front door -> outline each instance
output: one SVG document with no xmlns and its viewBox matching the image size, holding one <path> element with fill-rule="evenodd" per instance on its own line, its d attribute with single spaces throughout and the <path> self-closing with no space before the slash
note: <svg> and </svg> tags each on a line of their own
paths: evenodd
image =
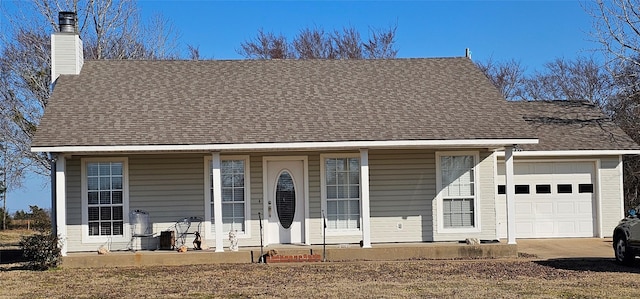
<svg viewBox="0 0 640 299">
<path fill-rule="evenodd" d="M 270 244 L 289 244 L 304 243 L 304 238 L 305 202 L 304 198 L 305 194 L 304 175 L 304 160 L 295 160 L 290 160 L 267 160 L 266 164 L 267 172 L 267 178 L 265 182 L 265 202 L 267 218 L 267 242 Z"/>
</svg>

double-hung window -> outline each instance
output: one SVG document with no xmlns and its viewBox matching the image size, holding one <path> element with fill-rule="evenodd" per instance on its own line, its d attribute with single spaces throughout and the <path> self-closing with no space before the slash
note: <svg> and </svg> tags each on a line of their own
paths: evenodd
<svg viewBox="0 0 640 299">
<path fill-rule="evenodd" d="M 326 204 L 326 208 L 327 230 L 356 230 L 360 229 L 360 162 L 358 157 L 324 157 L 323 161 L 324 176 L 323 193 Z"/>
<path fill-rule="evenodd" d="M 448 229 L 465 229 L 477 227 L 477 209 L 476 186 L 477 176 L 475 171 L 475 167 L 477 159 L 477 154 L 459 153 L 439 153 L 437 156 L 437 163 L 439 174 L 439 183 L 441 211 L 441 228 Z"/>
<path fill-rule="evenodd" d="M 222 215 L 223 231 L 226 235 L 230 231 L 234 230 L 242 234 L 246 234 L 246 215 L 248 207 L 248 183 L 248 158 L 224 158 L 221 162 L 221 173 Z M 213 199 L 213 194 L 212 171 L 210 171 L 210 186 L 211 204 L 212 226 L 214 232 L 215 230 L 215 218 Z"/>
<path fill-rule="evenodd" d="M 103 238 L 125 237 L 125 230 L 124 225 L 126 221 L 125 217 L 128 206 L 127 200 L 126 173 L 127 164 L 126 159 L 103 159 L 83 159 L 82 167 L 83 195 L 82 194 L 83 221 L 87 229 L 83 235 L 96 240 Z"/>
</svg>

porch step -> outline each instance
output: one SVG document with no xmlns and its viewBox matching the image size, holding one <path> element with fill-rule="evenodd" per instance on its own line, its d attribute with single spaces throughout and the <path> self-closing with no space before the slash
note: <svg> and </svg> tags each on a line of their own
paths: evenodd
<svg viewBox="0 0 640 299">
<path fill-rule="evenodd" d="M 310 246 L 280 247 L 270 246 L 263 249 L 262 254 L 268 256 L 269 251 L 275 249 L 277 253 L 270 258 L 266 263 L 278 263 L 313 262 L 321 261 L 324 255 L 329 262 L 356 261 L 380 261 L 426 259 L 493 258 L 517 258 L 517 245 L 504 243 L 473 245 L 461 244 L 457 243 L 414 243 L 392 244 L 375 244 L 373 248 L 361 248 L 357 246 L 327 246 L 325 253 L 322 246 Z M 71 253 L 63 259 L 62 268 L 91 268 L 162 265 L 166 266 L 229 263 L 257 263 L 262 255 L 259 247 L 245 247 L 236 252 L 226 250 L 222 252 L 214 252 L 213 250 L 189 251 L 185 253 L 180 253 L 173 251 L 164 251 L 112 252 L 106 255 L 99 255 L 95 252 Z M 273 260 L 274 256 L 279 256 Z"/>
</svg>

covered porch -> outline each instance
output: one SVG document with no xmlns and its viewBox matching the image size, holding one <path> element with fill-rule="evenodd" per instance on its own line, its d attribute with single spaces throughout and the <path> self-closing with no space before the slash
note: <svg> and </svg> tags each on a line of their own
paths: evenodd
<svg viewBox="0 0 640 299">
<path fill-rule="evenodd" d="M 158 235 L 172 225 L 173 219 L 189 216 L 202 218 L 200 232 L 205 243 L 217 253 L 225 252 L 229 228 L 239 223 L 242 229 L 238 231 L 241 246 L 258 246 L 262 235 L 265 245 L 299 244 L 304 245 L 361 243 L 366 250 L 371 244 L 454 241 L 470 238 L 493 240 L 495 236 L 492 196 L 474 197 L 472 228 L 460 232 L 435 227 L 442 208 L 436 205 L 439 180 L 437 169 L 440 150 L 468 155 L 475 161 L 470 167 L 484 173 L 473 177 L 472 188 L 483 188 L 485 194 L 491 194 L 494 187 L 492 180 L 493 150 L 506 150 L 507 173 L 512 173 L 512 144 L 537 142 L 533 140 L 475 140 L 468 141 L 357 142 L 343 143 L 260 145 L 259 149 L 246 145 L 231 148 L 218 146 L 205 148 L 159 147 L 153 153 L 145 149 L 117 148 L 73 148 L 73 154 L 58 153 L 54 169 L 54 220 L 57 231 L 63 241 L 63 252 L 92 252 L 102 244 L 113 245 L 118 251 L 131 241 L 131 223 L 126 211 L 149 208 L 153 221 L 151 234 Z M 325 234 L 322 228 L 327 226 L 326 214 L 331 190 L 327 168 L 334 159 L 348 164 L 354 158 L 356 184 L 336 187 L 356 187 L 356 198 L 355 219 L 347 218 L 355 226 Z M 111 194 L 123 194 L 117 208 L 125 212 L 121 220 L 102 221 L 102 208 L 100 208 L 100 227 L 93 228 L 92 208 L 90 172 L 92 167 L 111 166 Z M 282 192 L 274 189 L 283 176 L 297 182 L 295 218 L 289 219 L 290 226 L 283 234 L 284 221 L 272 195 Z M 244 183 L 240 187 L 223 185 L 223 164 L 226 160 L 230 166 L 237 164 Z M 230 218 L 222 211 L 236 198 L 221 191 L 241 190 L 241 217 Z M 102 224 L 121 223 L 122 236 L 103 237 Z M 512 208 L 513 185 L 507 184 L 507 206 Z M 510 221 L 508 243 L 515 244 L 515 235 Z M 112 187 L 114 180 L 121 182 L 120 189 Z M 480 215 L 486 218 L 484 226 L 480 226 Z M 483 175 L 489 179 L 481 181 L 477 178 Z M 377 183 L 371 190 L 370 181 Z M 481 206 L 489 210 L 480 213 Z M 146 249 L 159 247 L 153 244 Z M 370 170 L 371 160 L 375 166 Z"/>
</svg>

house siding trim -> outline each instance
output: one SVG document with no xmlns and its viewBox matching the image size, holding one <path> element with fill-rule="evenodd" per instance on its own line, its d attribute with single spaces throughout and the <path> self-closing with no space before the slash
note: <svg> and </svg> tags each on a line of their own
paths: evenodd
<svg viewBox="0 0 640 299">
<path fill-rule="evenodd" d="M 215 252 L 223 252 L 224 248 L 222 236 L 223 226 L 222 220 L 221 183 L 221 159 L 220 152 L 212 152 L 212 165 L 211 169 L 212 173 L 213 195 L 214 209 L 215 214 L 214 216 L 216 233 L 215 231 Z"/>
<path fill-rule="evenodd" d="M 636 155 L 640 154 L 640 150 L 570 150 L 548 151 L 518 151 L 514 149 L 513 153 L 514 157 L 548 157 L 577 156 L 601 156 L 624 155 Z M 496 155 L 500 157 L 504 157 L 506 152 L 497 150 Z"/>
<path fill-rule="evenodd" d="M 619 190 L 620 194 L 622 195 L 623 201 L 620 207 L 620 219 L 624 218 L 625 213 L 624 206 L 624 175 L 623 156 L 619 154 L 618 159 L 620 167 L 619 174 L 619 181 L 620 179 Z"/>
<path fill-rule="evenodd" d="M 505 177 L 506 199 L 506 203 L 507 230 L 507 236 L 508 244 L 516 244 L 516 225 L 515 216 L 516 212 L 515 201 L 515 189 L 514 164 L 513 147 L 507 147 L 505 150 Z"/>
<path fill-rule="evenodd" d="M 363 240 L 362 247 L 365 248 L 371 248 L 370 209 L 370 201 L 369 178 L 369 153 L 368 149 L 360 149 L 360 190 L 361 208 L 360 212 L 361 216 L 362 242 Z"/>
<path fill-rule="evenodd" d="M 501 148 L 508 145 L 517 144 L 538 144 L 538 139 L 532 138 L 528 139 L 524 138 L 520 139 L 516 138 L 514 139 L 470 139 L 448 140 L 395 140 L 373 141 L 340 141 L 318 142 L 294 142 L 272 143 L 226 144 L 203 144 L 181 145 L 142 145 L 94 146 L 36 146 L 31 148 L 31 152 L 67 152 L 84 153 L 117 152 L 176 151 L 217 151 L 232 150 L 237 151 L 286 150 L 344 150 L 365 148 L 374 149 L 392 149 L 401 148 L 405 149 L 416 148 L 439 148 L 446 147 L 451 148 L 455 147 L 464 148 L 492 147 Z"/>
<path fill-rule="evenodd" d="M 54 175 L 55 183 L 55 217 L 56 233 L 60 240 L 60 248 L 62 256 L 66 256 L 68 248 L 67 221 L 66 213 L 67 205 L 67 201 L 66 178 L 67 180 L 66 157 L 63 155 L 57 155 L 55 162 L 55 171 Z"/>
<path fill-rule="evenodd" d="M 594 162 L 595 169 L 594 170 L 596 176 L 595 180 L 594 193 L 596 194 L 596 198 L 594 199 L 595 203 L 594 203 L 596 210 L 594 213 L 596 215 L 595 224 L 595 233 L 597 237 L 603 237 L 603 228 L 602 223 L 603 223 L 602 219 L 603 215 L 602 208 L 602 190 L 601 185 L 602 187 L 601 160 L 597 158 Z"/>
</svg>

